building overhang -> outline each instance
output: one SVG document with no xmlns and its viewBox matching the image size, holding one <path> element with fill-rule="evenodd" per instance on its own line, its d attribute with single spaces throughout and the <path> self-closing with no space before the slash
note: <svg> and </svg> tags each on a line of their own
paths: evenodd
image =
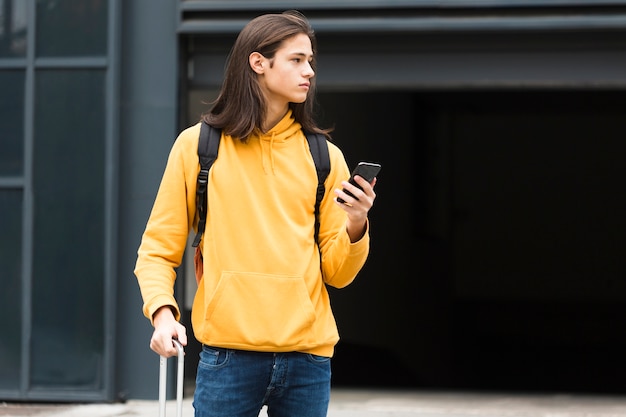
<svg viewBox="0 0 626 417">
<path fill-rule="evenodd" d="M 259 2 L 239 0 L 225 1 L 194 0 L 180 2 L 178 30 L 179 34 L 237 34 L 250 19 L 261 13 L 278 12 L 288 9 L 298 9 L 307 16 L 317 33 L 331 34 L 336 33 L 452 32 L 517 31 L 603 31 L 626 30 L 626 1 L 622 0 L 468 0 L 378 0 L 343 1 L 327 0 L 297 2 L 280 0 Z"/>
</svg>

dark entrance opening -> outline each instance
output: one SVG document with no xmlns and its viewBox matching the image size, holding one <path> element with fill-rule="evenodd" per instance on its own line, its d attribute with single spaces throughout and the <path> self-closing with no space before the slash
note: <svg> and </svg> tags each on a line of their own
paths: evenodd
<svg viewBox="0 0 626 417">
<path fill-rule="evenodd" d="M 593 393 L 626 393 L 625 367 L 621 358 L 626 348 L 626 216 L 626 93 L 602 91 L 471 91 L 451 92 L 433 91 L 321 92 L 319 97 L 322 125 L 336 127 L 333 137 L 352 167 L 361 159 L 382 162 L 376 205 L 371 213 L 371 257 L 355 282 L 343 290 L 329 290 L 341 337 L 333 362 L 333 385 L 342 387 L 542 391 Z M 194 341 L 188 348 L 186 376 L 193 380 L 199 347 Z"/>
<path fill-rule="evenodd" d="M 320 94 L 321 118 L 327 125 L 336 124 L 335 141 L 344 151 L 350 166 L 361 160 L 375 160 L 383 164 L 377 188 L 378 201 L 371 214 L 372 253 L 357 281 L 347 288 L 330 292 L 342 338 L 336 350 L 333 372 L 334 386 L 347 386 L 626 393 L 625 370 L 620 359 L 626 347 L 626 262 L 626 93 L 603 91 L 469 91 L 453 92 L 329 92 Z"/>
</svg>

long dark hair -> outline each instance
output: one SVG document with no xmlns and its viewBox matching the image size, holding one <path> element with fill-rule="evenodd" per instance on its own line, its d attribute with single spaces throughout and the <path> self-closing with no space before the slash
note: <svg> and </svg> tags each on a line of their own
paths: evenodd
<svg viewBox="0 0 626 417">
<path fill-rule="evenodd" d="M 284 41 L 298 34 L 306 34 L 311 42 L 313 53 L 312 69 L 316 72 L 316 41 L 314 32 L 307 19 L 299 11 L 291 10 L 278 14 L 265 14 L 250 21 L 239 34 L 229 54 L 221 90 L 211 109 L 201 116 L 203 120 L 239 140 L 246 141 L 251 134 L 262 128 L 266 113 L 265 99 L 257 79 L 257 75 L 249 65 L 249 55 L 256 51 L 271 60 Z M 306 100 L 302 103 L 290 103 L 295 120 L 300 123 L 305 131 L 325 134 L 328 138 L 331 129 L 320 129 L 313 119 L 313 113 L 316 83 L 314 76 L 310 81 L 310 86 Z"/>
</svg>

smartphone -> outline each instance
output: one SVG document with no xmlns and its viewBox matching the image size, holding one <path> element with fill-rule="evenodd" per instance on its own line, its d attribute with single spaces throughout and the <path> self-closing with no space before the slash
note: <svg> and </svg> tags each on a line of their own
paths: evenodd
<svg viewBox="0 0 626 417">
<path fill-rule="evenodd" d="M 359 162 L 355 169 L 353 171 L 349 180 L 350 183 L 360 189 L 363 188 L 355 182 L 353 178 L 357 175 L 360 176 L 370 183 L 372 182 L 379 172 L 381 168 L 381 165 L 377 163 L 367 162 Z M 344 192 L 352 197 L 356 198 L 353 194 L 345 189 L 343 189 Z M 337 200 L 341 203 L 346 203 L 342 198 L 338 197 Z"/>
</svg>

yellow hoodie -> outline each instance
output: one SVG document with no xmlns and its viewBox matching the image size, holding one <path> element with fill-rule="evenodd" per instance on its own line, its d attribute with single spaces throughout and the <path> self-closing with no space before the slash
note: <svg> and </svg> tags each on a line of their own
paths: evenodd
<svg viewBox="0 0 626 417">
<path fill-rule="evenodd" d="M 340 288 L 350 284 L 365 263 L 369 249 L 369 234 L 352 244 L 345 229 L 346 213 L 333 203 L 334 188 L 341 188 L 341 180 L 347 180 L 349 173 L 343 154 L 334 144 L 329 143 L 331 171 L 326 181 L 326 194 L 320 205 L 320 246 L 323 260 L 320 268 L 320 256 L 314 237 L 314 209 L 317 178 L 314 163 L 301 127 L 289 113 L 266 134 L 251 137 L 247 143 L 222 135 L 217 159 L 209 175 L 207 225 L 201 244 L 204 260 L 204 275 L 199 283 L 192 309 L 192 323 L 195 337 L 202 343 L 217 347 L 270 352 L 297 351 L 331 357 L 339 339 L 325 284 Z M 194 227 L 196 178 L 199 171 L 197 148 L 200 124 L 182 131 L 172 148 L 157 196 L 141 242 L 135 271 L 144 301 L 143 313 L 149 318 L 163 305 L 174 306 L 178 319 L 180 315 L 173 293 L 175 270 L 181 263 L 190 230 Z"/>
</svg>

